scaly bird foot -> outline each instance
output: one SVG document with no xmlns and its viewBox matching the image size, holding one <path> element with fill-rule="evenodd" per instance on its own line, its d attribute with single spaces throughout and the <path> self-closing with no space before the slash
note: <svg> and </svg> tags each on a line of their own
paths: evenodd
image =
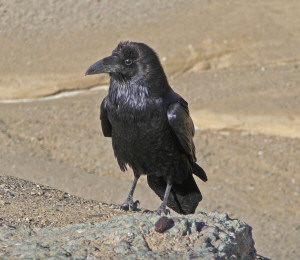
<svg viewBox="0 0 300 260">
<path fill-rule="evenodd" d="M 155 211 L 154 212 L 158 215 L 169 215 L 170 214 L 170 210 L 165 207 L 167 206 L 161 206 Z"/>
<path fill-rule="evenodd" d="M 147 209 L 142 212 L 144 213 L 150 213 L 160 215 L 168 215 L 170 214 L 170 210 L 165 207 L 161 205 L 158 209 L 153 211 L 151 210 L 147 210 Z"/>
<path fill-rule="evenodd" d="M 138 200 L 135 201 L 135 202 L 131 199 L 126 199 L 126 200 L 120 207 L 121 210 L 128 211 L 136 211 L 138 210 L 137 206 L 139 205 L 137 204 L 140 204 Z"/>
</svg>

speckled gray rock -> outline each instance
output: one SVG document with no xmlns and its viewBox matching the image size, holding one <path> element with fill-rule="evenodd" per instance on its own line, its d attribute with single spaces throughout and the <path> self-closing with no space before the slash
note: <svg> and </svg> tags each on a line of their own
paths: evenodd
<svg viewBox="0 0 300 260">
<path fill-rule="evenodd" d="M 71 257 L 75 259 L 93 259 L 101 257 L 110 257 L 126 259 L 155 259 L 159 258 L 168 259 L 240 259 L 248 260 L 255 259 L 256 252 L 250 226 L 236 219 L 231 219 L 225 214 L 214 212 L 208 214 L 201 212 L 197 214 L 185 216 L 167 216 L 174 221 L 174 226 L 163 233 L 155 232 L 155 223 L 160 217 L 152 214 L 138 213 L 115 217 L 109 220 L 98 223 L 91 223 L 71 224 L 63 227 L 37 228 L 6 226 L 0 227 L 0 258 L 10 259 L 23 258 L 46 258 L 59 259 Z"/>
</svg>

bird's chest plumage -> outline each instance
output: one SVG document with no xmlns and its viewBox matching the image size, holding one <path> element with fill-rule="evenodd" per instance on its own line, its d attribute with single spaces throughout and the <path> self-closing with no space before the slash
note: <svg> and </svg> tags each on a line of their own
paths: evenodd
<svg viewBox="0 0 300 260">
<path fill-rule="evenodd" d="M 138 86 L 135 84 L 117 84 L 115 85 L 112 83 L 109 91 L 107 108 L 108 116 L 113 128 L 113 132 L 123 132 L 123 129 L 139 129 L 139 133 L 147 128 L 158 128 L 167 121 L 167 107 L 164 106 L 163 98 L 150 96 L 146 87 Z"/>
<path fill-rule="evenodd" d="M 137 149 L 137 147 L 145 145 L 147 142 L 152 143 L 156 139 L 157 140 L 160 136 L 165 134 L 165 131 L 168 127 L 166 107 L 164 108 L 162 100 L 158 99 L 144 99 L 140 97 L 126 97 L 126 100 L 122 99 L 118 102 L 112 103 L 108 112 L 108 116 L 112 126 L 112 138 L 117 140 L 120 145 L 130 147 Z"/>
<path fill-rule="evenodd" d="M 172 133 L 167 118 L 167 108 L 162 98 L 153 98 L 149 97 L 147 91 L 139 90 L 118 89 L 118 91 L 109 95 L 107 110 L 109 120 L 112 126 L 112 141 L 114 151 L 120 165 L 128 164 L 132 167 L 144 171 L 155 171 L 155 166 L 158 165 L 158 161 L 165 157 L 167 152 L 173 149 L 174 143 L 171 137 Z"/>
</svg>

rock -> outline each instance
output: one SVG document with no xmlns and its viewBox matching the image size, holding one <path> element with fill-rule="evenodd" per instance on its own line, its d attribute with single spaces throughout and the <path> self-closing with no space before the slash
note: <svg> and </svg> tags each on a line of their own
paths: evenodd
<svg viewBox="0 0 300 260">
<path fill-rule="evenodd" d="M 161 217 L 155 224 L 155 231 L 161 233 L 162 233 L 168 229 L 172 227 L 173 223 L 174 223 L 173 220 L 172 220 L 165 216 Z"/>
<path fill-rule="evenodd" d="M 152 213 L 141 211 L 135 213 L 121 212 L 118 206 L 90 200 L 86 200 L 42 185 L 37 187 L 34 183 L 7 176 L 0 176 L 0 192 L 2 196 L 0 203 L 0 259 L 14 259 L 19 258 L 30 259 L 47 258 L 58 259 L 70 257 L 76 259 L 120 258 L 125 259 L 189 259 L 193 258 L 200 259 L 237 259 L 248 260 L 264 258 L 256 254 L 251 227 L 240 220 L 232 219 L 226 214 L 215 212 L 206 213 L 201 211 L 196 214 L 183 216 L 179 215 L 170 215 L 162 217 Z M 30 193 L 37 188 L 37 192 L 43 191 L 39 196 Z M 8 191 L 12 192 L 16 196 L 12 196 Z"/>
<path fill-rule="evenodd" d="M 213 222 L 210 214 L 203 213 L 185 216 L 176 216 L 162 217 L 152 214 L 145 214 L 137 213 L 120 216 L 98 223 L 91 223 L 71 224 L 63 227 L 39 228 L 1 226 L 0 231 L 0 247 L 3 249 L 0 254 L 0 258 L 34 258 L 45 257 L 60 258 L 70 256 L 75 258 L 94 257 L 123 257 L 127 259 L 162 258 L 183 259 L 195 258 L 208 259 L 241 259 L 248 260 L 255 259 L 256 253 L 251 233 L 251 227 L 239 220 L 233 220 L 228 217 L 224 218 L 224 214 L 213 212 Z M 201 228 L 198 230 L 197 226 L 204 227 L 210 221 L 210 226 L 205 229 Z M 155 232 L 156 228 L 160 230 L 163 234 Z M 174 226 L 170 226 L 172 222 Z"/>
</svg>

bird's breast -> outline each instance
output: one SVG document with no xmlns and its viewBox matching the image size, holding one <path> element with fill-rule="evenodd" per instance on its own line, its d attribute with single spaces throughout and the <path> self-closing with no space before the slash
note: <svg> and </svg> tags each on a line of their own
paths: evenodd
<svg viewBox="0 0 300 260">
<path fill-rule="evenodd" d="M 152 98 L 147 95 L 147 92 L 142 89 L 129 89 L 125 87 L 121 89 L 112 89 L 109 98 L 107 105 L 107 114 L 112 127 L 112 142 L 115 155 L 120 165 L 128 164 L 135 169 L 140 169 L 145 172 L 155 172 L 166 165 L 166 158 L 171 158 L 174 154 L 176 147 L 171 129 L 168 123 L 167 112 L 167 107 L 164 102 L 163 98 Z"/>
<path fill-rule="evenodd" d="M 109 119 L 112 125 L 112 138 L 114 150 L 120 155 L 136 158 L 145 154 L 152 152 L 165 150 L 168 145 L 168 141 L 171 135 L 166 113 L 165 109 L 161 106 L 157 106 L 153 104 L 151 106 L 141 109 L 134 107 L 120 107 L 108 112 Z"/>
</svg>

